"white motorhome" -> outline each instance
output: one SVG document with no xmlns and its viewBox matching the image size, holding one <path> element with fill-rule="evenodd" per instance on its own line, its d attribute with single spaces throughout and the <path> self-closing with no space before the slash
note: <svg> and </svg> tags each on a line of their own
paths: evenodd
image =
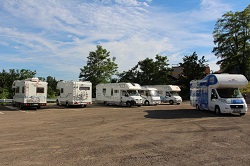
<svg viewBox="0 0 250 166">
<path fill-rule="evenodd" d="M 102 103 L 106 105 L 117 105 L 136 106 L 141 106 L 142 104 L 142 98 L 138 92 L 138 90 L 141 90 L 141 86 L 139 84 L 135 83 L 110 83 L 106 84 L 98 84 L 96 87 L 96 102 L 98 103 Z"/>
<path fill-rule="evenodd" d="M 40 80 L 37 78 L 27 78 L 29 79 L 21 80 L 17 80 L 13 82 L 12 87 L 14 90 L 15 94 L 13 98 L 13 106 L 19 106 L 20 110 L 23 107 L 37 107 L 38 109 L 42 106 L 46 106 L 47 102 L 47 84 L 49 83 Z"/>
<path fill-rule="evenodd" d="M 200 80 L 194 80 L 190 82 L 190 104 L 198 110 L 209 110 L 213 111 L 218 114 L 223 113 L 238 113 L 244 116 L 248 109 L 245 100 L 238 89 L 248 85 L 248 81 L 244 75 L 238 74 L 209 74 L 204 79 Z"/>
<path fill-rule="evenodd" d="M 172 105 L 174 104 L 178 104 L 182 103 L 182 99 L 180 95 L 179 94 L 179 93 L 181 90 L 179 86 L 175 85 L 149 85 L 149 87 L 151 87 L 156 88 L 159 95 L 161 99 L 161 102 L 164 103 L 168 103 Z"/>
<path fill-rule="evenodd" d="M 66 107 L 73 106 L 78 106 L 85 107 L 88 105 L 92 104 L 92 83 L 88 81 L 59 81 L 57 84 L 57 89 L 59 90 L 59 94 L 56 101 L 57 103 L 57 105 L 65 105 Z"/>
<path fill-rule="evenodd" d="M 142 86 L 142 89 L 138 91 L 140 94 L 142 98 L 142 101 L 144 105 L 157 105 L 161 103 L 161 100 L 156 88 L 149 87 L 145 86 Z"/>
</svg>

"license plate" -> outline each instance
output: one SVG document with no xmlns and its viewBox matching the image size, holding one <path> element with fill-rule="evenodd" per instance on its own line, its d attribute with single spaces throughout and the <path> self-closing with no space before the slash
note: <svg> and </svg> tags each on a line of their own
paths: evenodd
<svg viewBox="0 0 250 166">
<path fill-rule="evenodd" d="M 39 104 L 33 104 L 31 105 L 37 106 Z"/>
<path fill-rule="evenodd" d="M 235 109 L 234 108 L 233 113 L 240 113 L 242 111 L 239 109 Z"/>
</svg>

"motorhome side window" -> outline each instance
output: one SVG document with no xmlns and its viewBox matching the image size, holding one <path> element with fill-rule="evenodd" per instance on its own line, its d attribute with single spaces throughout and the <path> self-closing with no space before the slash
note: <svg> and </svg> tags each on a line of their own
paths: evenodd
<svg viewBox="0 0 250 166">
<path fill-rule="evenodd" d="M 25 87 L 23 85 L 22 89 L 22 93 L 26 92 L 25 91 Z"/>
<path fill-rule="evenodd" d="M 16 87 L 15 93 L 19 93 L 20 89 L 20 87 Z"/>
<path fill-rule="evenodd" d="M 36 93 L 44 93 L 44 87 L 37 87 Z"/>
<path fill-rule="evenodd" d="M 103 89 L 103 94 L 106 94 L 106 88 Z"/>
<path fill-rule="evenodd" d="M 111 90 L 111 96 L 113 96 L 113 87 Z"/>
<path fill-rule="evenodd" d="M 172 97 L 170 96 L 172 95 L 168 92 L 166 92 L 166 96 Z"/>
<path fill-rule="evenodd" d="M 79 87 L 79 90 L 90 90 L 90 87 Z"/>
<path fill-rule="evenodd" d="M 218 98 L 216 93 L 215 89 L 212 89 L 211 95 L 211 99 L 217 99 Z"/>
<path fill-rule="evenodd" d="M 123 90 L 122 92 L 122 96 L 126 96 L 127 94 L 127 92 Z"/>
</svg>

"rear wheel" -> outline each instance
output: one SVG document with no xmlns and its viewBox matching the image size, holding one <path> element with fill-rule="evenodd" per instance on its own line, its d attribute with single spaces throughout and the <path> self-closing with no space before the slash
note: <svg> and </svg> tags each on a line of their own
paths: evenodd
<svg viewBox="0 0 250 166">
<path fill-rule="evenodd" d="M 170 105 L 173 105 L 174 104 L 173 100 L 171 100 L 169 101 Z"/>
<path fill-rule="evenodd" d="M 60 104 L 58 100 L 56 100 L 56 101 L 57 106 L 61 105 Z"/>
<path fill-rule="evenodd" d="M 82 108 L 85 108 L 87 106 L 85 105 L 81 105 Z"/>
<path fill-rule="evenodd" d="M 70 106 L 68 102 L 66 102 L 66 107 L 69 108 Z"/>
<path fill-rule="evenodd" d="M 199 111 L 201 110 L 198 104 L 196 106 L 196 110 Z"/>
</svg>

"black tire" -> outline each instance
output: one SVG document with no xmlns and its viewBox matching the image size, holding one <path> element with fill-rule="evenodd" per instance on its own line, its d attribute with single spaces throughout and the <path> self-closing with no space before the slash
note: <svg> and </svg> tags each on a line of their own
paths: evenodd
<svg viewBox="0 0 250 166">
<path fill-rule="evenodd" d="M 81 105 L 82 108 L 84 108 L 88 105 Z"/>
<path fill-rule="evenodd" d="M 199 111 L 201 110 L 198 104 L 196 106 L 196 110 Z"/>
<path fill-rule="evenodd" d="M 148 100 L 147 99 L 144 103 L 144 105 L 149 106 L 150 105 Z"/>
<path fill-rule="evenodd" d="M 169 103 L 171 105 L 173 105 L 174 104 L 173 100 L 170 100 Z"/>
<path fill-rule="evenodd" d="M 56 100 L 57 107 L 58 106 L 60 105 L 58 100 Z"/>
<path fill-rule="evenodd" d="M 215 106 L 215 114 L 220 115 L 221 113 L 219 106 Z"/>
<path fill-rule="evenodd" d="M 126 104 L 127 107 L 131 107 L 131 102 L 129 101 L 127 101 Z"/>
<path fill-rule="evenodd" d="M 70 106 L 68 102 L 66 102 L 66 107 L 69 108 Z"/>
<path fill-rule="evenodd" d="M 22 111 L 23 107 L 20 103 L 19 108 L 20 111 L 21 109 Z"/>
</svg>

